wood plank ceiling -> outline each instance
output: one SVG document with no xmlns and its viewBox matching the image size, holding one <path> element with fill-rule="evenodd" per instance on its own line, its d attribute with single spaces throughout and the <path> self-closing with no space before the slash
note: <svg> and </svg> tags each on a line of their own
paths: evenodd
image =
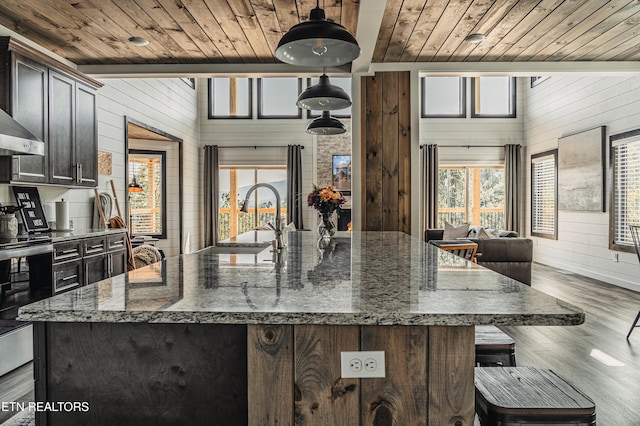
<svg viewBox="0 0 640 426">
<path fill-rule="evenodd" d="M 576 61 L 637 61 L 640 56 L 640 2 L 636 0 L 387 0 L 381 24 L 368 32 L 356 30 L 360 12 L 366 20 L 367 6 L 385 0 L 322 0 L 328 18 L 343 25 L 360 40 L 376 40 L 372 62 L 450 62 L 473 61 L 481 62 Z M 0 24 L 78 65 L 141 64 L 192 64 L 209 63 L 252 64 L 277 62 L 273 53 L 281 36 L 292 26 L 307 19 L 316 2 L 312 0 L 1 0 L 0 5 Z M 477 45 L 463 40 L 474 32 L 486 35 L 486 40 Z M 132 45 L 127 39 L 132 36 L 144 37 L 151 43 L 142 47 Z"/>
</svg>

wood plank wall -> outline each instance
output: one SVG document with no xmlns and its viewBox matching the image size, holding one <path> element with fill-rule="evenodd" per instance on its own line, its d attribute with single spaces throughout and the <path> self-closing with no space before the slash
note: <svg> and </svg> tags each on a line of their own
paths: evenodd
<svg viewBox="0 0 640 426">
<path fill-rule="evenodd" d="M 366 106 L 362 119 L 362 193 L 362 230 L 399 231 L 410 234 L 411 223 L 410 212 L 411 201 L 410 192 L 411 177 L 410 156 L 410 72 L 381 72 L 372 76 L 362 77 L 362 105 Z"/>
<path fill-rule="evenodd" d="M 424 326 L 345 326 L 319 325 L 248 325 L 247 355 L 249 425 L 294 425 L 304 426 L 349 425 L 383 426 L 404 425 L 443 425 L 460 426 L 473 424 L 474 412 L 474 369 L 475 351 L 473 327 Z M 383 350 L 385 354 L 385 378 L 350 379 L 341 377 L 340 352 L 359 350 Z"/>
</svg>

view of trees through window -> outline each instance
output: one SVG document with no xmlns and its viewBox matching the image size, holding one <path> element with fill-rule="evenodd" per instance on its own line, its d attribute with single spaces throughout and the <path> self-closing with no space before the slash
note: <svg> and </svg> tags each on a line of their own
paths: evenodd
<svg viewBox="0 0 640 426">
<path fill-rule="evenodd" d="M 439 172 L 439 186 L 438 227 L 444 227 L 444 221 L 454 224 L 468 222 L 473 226 L 481 226 L 489 228 L 500 229 L 504 228 L 504 210 L 505 200 L 504 167 L 440 167 Z"/>
<path fill-rule="evenodd" d="M 133 182 L 134 178 L 136 182 L 143 190 L 138 192 L 128 192 L 130 215 L 130 227 L 132 235 L 142 235 L 165 236 L 165 227 L 163 203 L 163 189 L 164 183 L 163 179 L 165 163 L 163 153 L 155 153 L 147 151 L 132 151 L 129 155 L 128 165 L 129 171 L 129 183 Z"/>
<path fill-rule="evenodd" d="M 267 188 L 259 188 L 251 194 L 248 214 L 239 211 L 249 189 L 256 183 L 268 183 L 276 188 L 281 200 L 281 216 L 286 217 L 287 202 L 286 197 L 286 166 L 276 167 L 221 167 L 219 174 L 219 216 L 220 240 L 224 240 L 254 229 L 268 226 L 268 222 L 275 223 L 276 211 L 276 198 L 272 191 Z"/>
</svg>

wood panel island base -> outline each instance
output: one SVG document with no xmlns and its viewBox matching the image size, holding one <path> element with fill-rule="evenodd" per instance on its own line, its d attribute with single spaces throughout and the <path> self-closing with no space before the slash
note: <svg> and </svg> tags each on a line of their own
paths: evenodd
<svg viewBox="0 0 640 426">
<path fill-rule="evenodd" d="M 320 249 L 312 232 L 289 233 L 286 253 L 226 254 L 219 248 L 183 255 L 23 307 L 19 319 L 35 322 L 35 356 L 36 402 L 87 402 L 88 410 L 52 410 L 35 412 L 38 425 L 323 425 L 435 425 L 472 426 L 474 418 L 474 326 L 482 324 L 513 325 L 574 325 L 584 322 L 584 313 L 579 309 L 498 274 L 455 257 L 408 235 L 392 232 L 355 232 Z M 342 378 L 341 351 L 385 352 L 385 378 Z M 270 238 L 269 233 L 257 233 L 254 238 Z"/>
<path fill-rule="evenodd" d="M 401 326 L 258 325 L 83 323 L 40 323 L 37 333 L 49 356 L 37 357 L 41 374 L 36 383 L 39 399 L 62 402 L 79 401 L 88 403 L 89 411 L 46 412 L 46 424 L 73 425 L 101 424 L 136 425 L 146 424 L 221 425 L 377 425 L 473 425 L 474 408 L 473 363 L 473 327 Z M 386 378 L 342 379 L 340 368 L 340 351 L 384 350 L 386 357 Z"/>
</svg>

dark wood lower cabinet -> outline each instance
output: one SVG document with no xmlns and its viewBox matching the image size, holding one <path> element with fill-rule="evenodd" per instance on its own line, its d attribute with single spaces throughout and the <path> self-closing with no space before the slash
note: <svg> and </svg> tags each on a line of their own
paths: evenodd
<svg viewBox="0 0 640 426">
<path fill-rule="evenodd" d="M 102 254 L 100 255 L 91 256 L 83 258 L 84 270 L 84 281 L 85 285 L 97 282 L 105 278 L 105 272 L 107 269 L 107 255 Z"/>
<path fill-rule="evenodd" d="M 52 267 L 53 294 L 71 290 L 80 287 L 84 285 L 83 270 L 83 261 L 80 259 L 54 264 Z"/>
<path fill-rule="evenodd" d="M 474 420 L 474 327 L 407 326 L 250 325 L 125 323 L 35 323 L 36 401 L 62 402 L 75 401 L 86 403 L 88 410 L 37 412 L 37 425 L 185 425 L 316 425 L 320 426 L 345 425 L 472 425 Z M 346 379 L 341 378 L 340 351 L 385 350 L 386 378 Z"/>
<path fill-rule="evenodd" d="M 109 253 L 110 270 L 111 270 L 110 276 L 115 276 L 127 272 L 127 253 L 126 249 L 124 250 L 118 250 L 114 252 Z"/>
<path fill-rule="evenodd" d="M 42 401 L 77 401 L 87 403 L 88 410 L 37 412 L 35 424 L 42 425 L 155 425 L 247 425 L 246 325 L 176 324 L 35 323 L 35 360 L 40 375 L 36 377 L 36 399 Z"/>
</svg>

